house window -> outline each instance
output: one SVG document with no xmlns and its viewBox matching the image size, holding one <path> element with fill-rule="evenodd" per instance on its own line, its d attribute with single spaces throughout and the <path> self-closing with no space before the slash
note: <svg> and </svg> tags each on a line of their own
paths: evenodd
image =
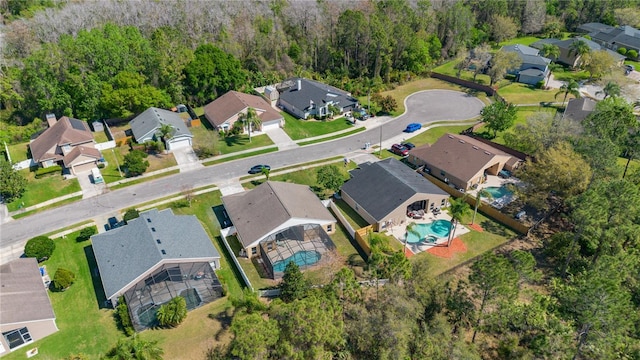
<svg viewBox="0 0 640 360">
<path fill-rule="evenodd" d="M 10 349 L 13 349 L 22 345 L 28 343 L 32 341 L 32 339 L 28 330 L 27 327 L 22 327 L 24 328 L 2 333 L 5 339 L 8 344 Z"/>
<path fill-rule="evenodd" d="M 256 247 L 252 247 L 251 249 L 251 253 L 252 255 L 256 255 L 257 253 L 257 249 Z"/>
<path fill-rule="evenodd" d="M 357 203 L 355 206 L 355 210 L 358 211 L 359 209 L 359 207 Z"/>
<path fill-rule="evenodd" d="M 328 224 L 330 225 L 327 225 L 327 232 L 331 232 L 332 230 L 332 224 Z"/>
<path fill-rule="evenodd" d="M 445 176 L 445 172 L 441 170 L 440 174 L 442 175 L 440 176 Z"/>
</svg>

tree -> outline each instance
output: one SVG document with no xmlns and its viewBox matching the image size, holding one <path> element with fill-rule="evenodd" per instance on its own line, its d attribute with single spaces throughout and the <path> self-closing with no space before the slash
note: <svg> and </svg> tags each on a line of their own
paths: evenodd
<svg viewBox="0 0 640 360">
<path fill-rule="evenodd" d="M 419 238 L 421 236 L 417 229 L 416 230 L 417 225 L 416 223 L 412 221 L 406 225 L 404 247 L 406 251 L 407 240 L 409 235 L 409 234 L 413 234 L 415 236 Z"/>
<path fill-rule="evenodd" d="M 569 56 L 575 55 L 576 59 L 574 63 L 578 66 L 582 66 L 584 60 L 584 56 L 590 53 L 591 49 L 585 40 L 578 39 L 573 41 L 569 47 L 569 53 L 568 51 Z"/>
<path fill-rule="evenodd" d="M 560 55 L 560 50 L 558 46 L 553 44 L 543 44 L 543 46 L 541 50 L 540 51 L 540 55 L 543 55 L 542 56 L 553 60 L 557 59 Z"/>
<path fill-rule="evenodd" d="M 582 125 L 573 121 L 560 121 L 559 117 L 555 113 L 546 111 L 538 111 L 527 117 L 525 124 L 518 124 L 514 127 L 513 131 L 503 134 L 504 140 L 507 146 L 528 154 L 535 156 L 545 149 L 550 147 L 560 141 L 564 141 L 583 132 Z"/>
<path fill-rule="evenodd" d="M 316 173 L 317 183 L 326 189 L 337 192 L 344 183 L 344 179 L 339 168 L 334 165 L 327 165 L 319 168 Z"/>
<path fill-rule="evenodd" d="M 8 161 L 0 160 L 0 196 L 5 203 L 10 203 L 15 199 L 20 198 L 26 189 L 27 181 L 18 171 L 16 171 Z"/>
<path fill-rule="evenodd" d="M 555 98 L 557 98 L 559 94 L 564 94 L 563 103 L 563 107 L 569 94 L 573 95 L 576 99 L 581 97 L 580 92 L 579 90 L 580 86 L 575 80 L 571 79 L 568 83 L 563 84 L 559 89 L 559 91 L 555 94 Z"/>
<path fill-rule="evenodd" d="M 495 42 L 499 43 L 509 39 L 515 38 L 518 32 L 519 27 L 512 18 L 508 16 L 494 15 L 491 19 L 492 36 Z"/>
<path fill-rule="evenodd" d="M 578 194 L 585 190 L 591 179 L 592 175 L 591 167 L 580 155 L 575 152 L 569 143 L 562 141 L 544 150 L 537 156 L 536 161 L 528 160 L 522 169 L 517 171 L 517 176 L 527 185 L 523 191 L 527 201 L 531 204 L 540 209 L 546 208 L 546 200 L 552 192 L 561 198 L 567 198 Z"/>
<path fill-rule="evenodd" d="M 139 217 L 140 216 L 140 212 L 136 209 L 134 208 L 130 208 L 132 209 L 128 209 L 123 216 L 123 220 L 125 223 L 125 224 L 129 222 L 131 220 Z"/>
<path fill-rule="evenodd" d="M 522 61 L 518 54 L 514 52 L 498 51 L 493 57 L 491 61 L 491 65 L 488 73 L 491 79 L 490 86 L 493 86 L 494 83 L 503 78 L 506 73 L 510 70 L 519 68 L 522 63 Z"/>
<path fill-rule="evenodd" d="M 621 152 L 623 151 L 624 143 L 630 131 L 637 131 L 640 127 L 633 112 L 633 108 L 625 99 L 618 97 L 610 97 L 597 103 L 595 111 L 588 116 L 582 123 L 586 133 L 598 139 L 605 139 L 609 140 L 618 147 Z"/>
<path fill-rule="evenodd" d="M 38 236 L 31 239 L 26 243 L 24 252 L 26 257 L 31 257 L 35 258 L 40 262 L 45 260 L 49 258 L 52 254 L 55 249 L 55 242 L 51 239 L 45 236 Z"/>
<path fill-rule="evenodd" d="M 259 128 L 261 125 L 261 121 L 257 114 L 255 109 L 251 107 L 248 107 L 246 113 L 244 112 L 239 114 L 238 119 L 241 122 L 247 127 L 249 136 L 249 140 L 251 143 L 251 128 Z"/>
<path fill-rule="evenodd" d="M 470 209 L 469 205 L 464 198 L 458 198 L 450 201 L 450 211 L 452 219 L 451 222 L 451 228 L 448 242 L 447 246 L 450 246 L 455 237 L 456 226 L 461 222 L 463 217 L 467 215 Z"/>
<path fill-rule="evenodd" d="M 56 291 L 64 291 L 72 285 L 75 280 L 75 274 L 69 270 L 61 267 L 56 270 L 54 275 L 53 282 L 53 286 Z"/>
<path fill-rule="evenodd" d="M 604 74 L 610 72 L 615 65 L 616 62 L 612 55 L 605 50 L 603 50 L 590 52 L 584 56 L 584 66 L 585 70 L 589 72 L 591 79 L 597 79 L 601 78 Z"/>
<path fill-rule="evenodd" d="M 230 345 L 230 354 L 240 359 L 268 359 L 279 339 L 279 334 L 280 330 L 276 321 L 265 318 L 259 313 L 251 313 L 246 315 L 238 315 L 233 317 L 230 330 L 235 335 Z"/>
<path fill-rule="evenodd" d="M 517 294 L 517 285 L 518 277 L 508 259 L 501 255 L 497 255 L 490 252 L 481 256 L 479 260 L 473 263 L 469 277 L 469 281 L 472 286 L 473 291 L 480 303 L 474 331 L 471 342 L 475 342 L 476 335 L 480 327 L 483 318 L 485 310 L 490 302 L 500 298 L 509 299 L 513 299 Z"/>
<path fill-rule="evenodd" d="M 610 81 L 603 87 L 602 91 L 600 91 L 596 92 L 596 95 L 604 94 L 604 96 L 603 100 L 607 98 L 608 97 L 613 97 L 620 96 L 621 92 L 620 86 L 617 83 Z"/>
<path fill-rule="evenodd" d="M 484 121 L 488 129 L 493 131 L 493 137 L 496 137 L 498 131 L 504 131 L 510 128 L 515 122 L 517 112 L 517 108 L 512 104 L 499 101 L 496 101 L 482 109 L 481 114 L 483 123 Z"/>
<path fill-rule="evenodd" d="M 113 77 L 109 83 L 105 82 L 102 83 L 100 102 L 99 106 L 105 117 L 126 118 L 132 115 L 142 112 L 151 106 L 155 106 L 163 108 L 169 107 L 171 103 L 170 97 L 163 91 L 145 83 L 147 79 L 141 74 L 130 71 L 122 71 Z"/>
<path fill-rule="evenodd" d="M 389 114 L 391 113 L 397 109 L 397 103 L 395 99 L 390 95 L 388 95 L 380 98 L 378 105 L 380 106 L 382 114 L 383 113 Z"/>
<path fill-rule="evenodd" d="M 138 150 L 133 150 L 124 156 L 123 167 L 126 169 L 128 177 L 133 177 L 138 176 L 145 172 L 149 166 L 149 162 L 145 159 L 148 155 L 142 151 Z"/>
<path fill-rule="evenodd" d="M 157 311 L 156 316 L 160 326 L 167 327 L 174 327 L 180 324 L 187 316 L 187 312 L 186 299 L 181 296 L 176 296 L 166 303 L 161 306 Z"/>
<path fill-rule="evenodd" d="M 452 335 L 457 335 L 460 329 L 469 329 L 475 321 L 476 316 L 475 311 L 475 306 L 466 282 L 461 280 L 456 285 L 455 289 L 453 289 L 451 284 L 447 284 L 446 291 L 445 313 L 449 321 L 452 325 Z"/>
<path fill-rule="evenodd" d="M 626 7 L 624 8 L 617 8 L 613 10 L 615 18 L 617 23 L 621 25 L 628 25 L 636 28 L 640 28 L 640 9 L 633 7 Z"/>
<path fill-rule="evenodd" d="M 162 124 L 158 130 L 163 141 L 165 142 L 172 138 L 173 128 L 170 124 Z"/>
<path fill-rule="evenodd" d="M 482 196 L 490 200 L 492 197 L 491 193 L 489 192 L 485 189 L 479 189 L 477 193 L 475 206 L 471 224 L 475 224 L 475 219 L 477 212 L 479 206 L 482 200 Z"/>
<path fill-rule="evenodd" d="M 525 7 L 523 11 L 522 28 L 522 34 L 537 34 L 541 32 L 545 24 L 545 17 L 546 13 L 545 4 L 539 1 L 535 0 L 526 0 Z"/>
<path fill-rule="evenodd" d="M 486 70 L 488 65 L 491 60 L 492 56 L 491 51 L 491 47 L 487 44 L 483 44 L 478 46 L 473 49 L 473 57 L 471 58 L 471 62 L 475 68 L 473 70 L 474 74 L 473 80 L 475 83 L 477 75 L 482 73 Z"/>
<path fill-rule="evenodd" d="M 131 337 L 119 339 L 114 348 L 107 354 L 107 358 L 118 360 L 135 360 L 139 359 L 150 360 L 162 360 L 164 352 L 161 347 L 158 346 L 158 340 L 150 341 L 141 339 L 138 334 L 135 334 Z"/>
<path fill-rule="evenodd" d="M 304 276 L 295 262 L 291 261 L 286 265 L 282 279 L 282 281 L 279 286 L 281 290 L 280 298 L 286 302 L 290 302 L 304 298 L 307 293 L 309 285 Z"/>
<path fill-rule="evenodd" d="M 85 241 L 89 239 L 94 235 L 97 234 L 97 230 L 95 226 L 89 226 L 91 227 L 86 227 L 82 229 L 76 239 L 77 242 L 81 242 Z"/>
</svg>

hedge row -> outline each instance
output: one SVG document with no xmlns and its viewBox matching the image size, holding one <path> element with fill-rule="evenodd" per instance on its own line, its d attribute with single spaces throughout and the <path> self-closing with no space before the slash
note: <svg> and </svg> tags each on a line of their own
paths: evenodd
<svg viewBox="0 0 640 360">
<path fill-rule="evenodd" d="M 39 168 L 39 169 L 35 171 L 35 178 L 39 178 L 52 173 L 61 173 L 62 171 L 62 167 L 58 165 L 57 165 L 45 168 Z"/>
</svg>

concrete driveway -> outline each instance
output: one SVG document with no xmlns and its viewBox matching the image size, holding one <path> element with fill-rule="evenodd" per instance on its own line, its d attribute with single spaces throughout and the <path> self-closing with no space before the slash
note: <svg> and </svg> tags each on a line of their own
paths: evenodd
<svg viewBox="0 0 640 360">
<path fill-rule="evenodd" d="M 200 162 L 192 147 L 186 147 L 172 150 L 172 154 L 173 154 L 180 169 L 180 172 L 190 171 L 198 169 L 204 167 Z"/>
<path fill-rule="evenodd" d="M 97 196 L 105 192 L 106 188 L 106 183 L 95 184 L 92 182 L 91 171 L 87 171 L 76 174 L 79 183 L 83 194 L 83 199 L 92 197 Z"/>
</svg>

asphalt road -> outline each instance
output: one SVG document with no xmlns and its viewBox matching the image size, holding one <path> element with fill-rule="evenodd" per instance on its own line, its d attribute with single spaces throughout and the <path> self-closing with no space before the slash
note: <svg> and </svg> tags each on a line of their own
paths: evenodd
<svg viewBox="0 0 640 360">
<path fill-rule="evenodd" d="M 0 231 L 0 249 L 7 249 L 35 236 L 54 231 L 87 220 L 107 215 L 123 209 L 181 192 L 187 187 L 197 188 L 212 184 L 223 185 L 231 180 L 246 175 L 249 168 L 257 163 L 268 164 L 275 170 L 284 167 L 340 155 L 342 156 L 361 149 L 366 141 L 376 145 L 380 140 L 380 136 L 385 140 L 401 134 L 408 123 L 417 122 L 425 125 L 435 121 L 468 119 L 477 116 L 484 105 L 480 100 L 464 93 L 445 90 L 430 90 L 413 94 L 405 100 L 406 112 L 402 116 L 389 120 L 380 127 L 355 134 L 351 136 L 330 141 L 262 155 L 207 167 L 197 170 L 173 175 L 131 186 L 79 201 L 2 224 Z"/>
</svg>

